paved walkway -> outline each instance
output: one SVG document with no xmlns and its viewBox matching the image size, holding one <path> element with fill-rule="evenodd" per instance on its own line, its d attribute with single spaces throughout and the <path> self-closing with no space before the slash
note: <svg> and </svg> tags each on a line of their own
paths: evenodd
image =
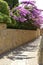
<svg viewBox="0 0 43 65">
<path fill-rule="evenodd" d="M 3 55 L 2 54 L 2 58 L 0 55 L 0 65 L 38 65 L 37 56 L 38 48 L 40 43 L 41 37 L 31 42 L 21 46 L 15 49 L 14 50 Z"/>
</svg>

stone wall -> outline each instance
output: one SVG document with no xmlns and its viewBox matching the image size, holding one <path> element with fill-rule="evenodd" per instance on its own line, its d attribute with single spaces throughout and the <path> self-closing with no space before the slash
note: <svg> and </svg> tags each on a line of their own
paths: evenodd
<svg viewBox="0 0 43 65">
<path fill-rule="evenodd" d="M 13 49 L 17 47 L 22 44 L 26 44 L 25 43 L 34 39 L 38 37 L 39 35 L 40 37 L 40 31 L 38 30 L 34 31 L 36 30 L 25 30 L 13 29 L 9 29 L 4 28 L 0 29 L 0 54 L 6 51 L 10 51 L 8 50 Z M 3 27 L 3 26 L 2 25 L 2 27 Z"/>
</svg>

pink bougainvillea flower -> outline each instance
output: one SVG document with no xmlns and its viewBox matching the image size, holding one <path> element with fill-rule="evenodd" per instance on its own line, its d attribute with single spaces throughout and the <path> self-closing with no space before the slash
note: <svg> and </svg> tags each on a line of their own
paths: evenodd
<svg viewBox="0 0 43 65">
<path fill-rule="evenodd" d="M 20 8 L 19 10 L 21 13 L 27 15 L 25 14 L 30 14 L 30 11 L 29 11 L 24 8 Z"/>
<path fill-rule="evenodd" d="M 29 4 L 34 5 L 35 1 L 25 1 L 20 3 L 24 4 Z"/>
<path fill-rule="evenodd" d="M 13 16 L 13 14 L 14 13 L 10 12 L 10 16 Z"/>
<path fill-rule="evenodd" d="M 19 16 L 18 19 L 20 22 L 23 22 L 27 20 L 26 18 Z"/>
<path fill-rule="evenodd" d="M 32 24 L 37 27 L 40 27 L 41 24 L 43 24 L 43 15 L 42 17 L 41 13 L 43 10 L 38 9 L 35 4 L 34 1 L 27 1 L 20 3 L 23 4 L 23 6 L 19 6 L 15 8 L 14 9 L 14 13 L 16 13 L 15 15 L 11 12 L 10 11 L 10 15 L 14 17 L 12 18 L 20 22 L 30 22 L 31 20 L 31 24 Z M 24 6 L 25 3 L 27 5 Z M 29 6 L 28 7 L 28 5 L 29 5 Z M 31 5 L 31 6 L 30 7 L 30 5 Z M 17 14 L 18 14 L 18 15 L 17 16 Z"/>
</svg>

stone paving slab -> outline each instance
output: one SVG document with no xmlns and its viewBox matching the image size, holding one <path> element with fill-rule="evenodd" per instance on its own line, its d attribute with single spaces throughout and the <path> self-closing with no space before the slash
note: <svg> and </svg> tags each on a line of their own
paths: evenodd
<svg viewBox="0 0 43 65">
<path fill-rule="evenodd" d="M 40 43 L 41 39 L 41 37 L 39 37 L 39 38 L 33 41 L 19 47 L 10 52 L 5 53 L 7 54 L 2 55 L 2 59 L 0 55 L 0 65 L 38 65 L 37 54 Z"/>
</svg>

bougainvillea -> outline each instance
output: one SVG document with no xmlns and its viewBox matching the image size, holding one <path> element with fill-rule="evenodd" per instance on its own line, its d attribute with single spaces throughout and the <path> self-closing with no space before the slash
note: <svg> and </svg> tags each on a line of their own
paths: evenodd
<svg viewBox="0 0 43 65">
<path fill-rule="evenodd" d="M 23 6 L 19 6 L 13 9 L 15 10 L 12 12 L 10 12 L 11 17 L 15 20 L 20 23 L 21 21 L 22 24 L 27 23 L 29 24 L 28 26 L 28 28 L 30 24 L 32 26 L 31 27 L 33 26 L 37 28 L 40 28 L 41 24 L 43 24 L 43 15 L 42 17 L 41 13 L 43 10 L 38 9 L 35 4 L 34 1 L 28 1 L 30 2 L 26 1 L 21 3 L 22 5 Z"/>
</svg>

